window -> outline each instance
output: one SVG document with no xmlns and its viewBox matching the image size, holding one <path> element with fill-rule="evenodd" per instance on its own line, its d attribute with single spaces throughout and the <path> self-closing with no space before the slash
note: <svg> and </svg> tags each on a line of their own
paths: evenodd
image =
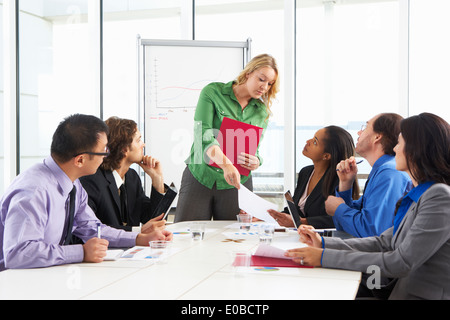
<svg viewBox="0 0 450 320">
<path fill-rule="evenodd" d="M 448 30 L 450 30 L 450 21 L 447 16 L 450 11 L 450 2 L 447 0 L 418 0 L 410 2 L 410 63 L 409 114 L 414 115 L 424 112 L 430 112 L 439 115 L 450 123 L 450 97 L 448 89 L 450 86 L 450 43 L 448 40 Z"/>
<path fill-rule="evenodd" d="M 171 1 L 163 0 L 130 1 L 124 0 L 103 0 L 103 7 L 103 96 L 104 120 L 113 115 L 138 121 L 137 112 L 138 97 L 137 90 L 137 38 L 138 34 L 142 39 L 179 39 L 181 35 L 180 9 L 182 0 Z"/>
<path fill-rule="evenodd" d="M 271 1 L 221 1 L 197 0 L 195 10 L 196 14 L 195 21 L 195 40 L 245 41 L 249 38 L 252 38 L 251 57 L 264 53 L 271 54 L 277 61 L 281 79 L 284 66 L 283 60 L 284 56 L 284 39 L 283 35 L 284 1 L 275 0 Z M 254 191 L 261 195 L 276 195 L 280 200 L 283 191 L 284 153 L 284 118 L 283 95 L 283 85 L 282 80 L 280 91 L 272 106 L 273 115 L 270 120 L 265 136 L 260 146 L 260 153 L 264 161 L 262 166 L 253 173 L 253 179 Z"/>
<path fill-rule="evenodd" d="M 299 0 L 297 4 L 297 106 L 296 114 L 297 172 L 306 165 L 312 164 L 310 159 L 304 157 L 301 153 L 306 140 L 312 137 L 317 130 L 328 125 L 339 125 L 351 133 L 356 144 L 357 134 L 362 124 L 377 114 L 383 112 L 391 112 L 402 113 L 399 109 L 399 5 L 398 1 L 369 1 L 333 2 L 320 2 L 316 5 L 302 5 L 306 2 Z M 358 166 L 361 174 L 368 174 L 371 168 L 367 161 Z"/>
<path fill-rule="evenodd" d="M 49 155 L 50 146 L 53 133 L 60 121 L 69 115 L 75 113 L 92 114 L 98 116 L 99 104 L 95 99 L 98 86 L 95 75 L 99 68 L 95 63 L 92 50 L 98 37 L 90 28 L 88 0 L 71 1 L 67 0 L 20 0 L 19 30 L 20 102 L 20 170 L 22 171 Z"/>
<path fill-rule="evenodd" d="M 313 0 L 296 0 L 296 150 L 289 151 L 296 155 L 296 172 L 312 162 L 301 154 L 305 141 L 320 128 L 332 124 L 341 126 L 349 131 L 356 141 L 360 125 L 379 112 L 396 112 L 406 116 L 428 111 L 435 113 L 450 121 L 449 96 L 446 89 L 450 86 L 450 48 L 446 32 L 450 27 L 446 14 L 450 9 L 449 0 L 345 0 L 335 1 Z M 20 172 L 49 155 L 52 134 L 59 122 L 65 117 L 76 112 L 106 117 L 114 115 L 137 120 L 137 34 L 144 39 L 186 39 L 186 15 L 182 13 L 192 3 L 187 0 L 19 0 L 19 91 L 19 132 Z M 269 52 L 277 59 L 283 81 L 283 70 L 294 66 L 284 66 L 284 0 L 195 0 L 194 38 L 198 40 L 243 41 L 252 38 L 251 56 Z M 260 150 L 264 163 L 254 174 L 255 191 L 279 196 L 284 189 L 284 93 L 282 80 L 281 90 L 272 108 L 273 114 Z M 4 118 L 4 73 L 0 67 L 0 120 Z M 4 166 L 4 145 L 0 140 L 0 171 Z M 370 170 L 369 163 L 360 164 L 360 173 L 367 174 Z M 0 42 L 3 46 L 3 22 L 0 26 Z M 0 0 L 0 21 L 3 17 L 3 0 Z M 406 17 L 410 20 L 407 27 L 399 20 Z M 2 173 L 0 179 L 0 194 L 4 185 Z M 0 62 L 3 66 L 3 51 L 0 51 Z M 402 63 L 409 59 L 409 65 L 406 69 Z"/>
</svg>

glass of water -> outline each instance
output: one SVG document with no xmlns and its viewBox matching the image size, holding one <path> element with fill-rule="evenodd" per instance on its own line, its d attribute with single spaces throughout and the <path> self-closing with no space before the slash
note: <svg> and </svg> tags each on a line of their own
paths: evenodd
<svg viewBox="0 0 450 320">
<path fill-rule="evenodd" d="M 251 264 L 251 258 L 252 256 L 250 252 L 244 251 L 233 251 L 232 253 L 231 251 L 232 262 L 231 264 L 234 272 L 237 273 L 245 272 Z"/>
<path fill-rule="evenodd" d="M 171 252 L 171 244 L 173 244 L 169 241 L 161 240 L 157 240 L 153 241 L 149 242 L 151 257 L 155 262 L 159 264 L 162 263 L 167 263 L 168 257 L 170 256 Z"/>
<path fill-rule="evenodd" d="M 259 224 L 258 231 L 259 239 L 260 243 L 271 244 L 273 238 L 274 232 L 274 225 L 266 224 L 261 224 L 260 226 Z"/>
<path fill-rule="evenodd" d="M 203 240 L 205 231 L 205 223 L 199 222 L 194 222 L 190 224 L 190 230 L 192 238 L 192 240 Z"/>
<path fill-rule="evenodd" d="M 239 214 L 238 216 L 237 214 L 237 219 L 240 224 L 240 229 L 245 231 L 249 231 L 251 227 L 252 217 L 252 215 L 248 214 Z"/>
</svg>

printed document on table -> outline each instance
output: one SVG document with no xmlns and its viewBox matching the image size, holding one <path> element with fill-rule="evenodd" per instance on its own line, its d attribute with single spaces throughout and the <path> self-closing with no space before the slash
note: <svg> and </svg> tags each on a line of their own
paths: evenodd
<svg viewBox="0 0 450 320">
<path fill-rule="evenodd" d="M 121 257 L 124 252 L 124 250 L 118 249 L 108 249 L 107 252 L 106 256 L 102 259 L 105 261 L 110 261 L 117 260 Z"/>
<path fill-rule="evenodd" d="M 266 211 L 270 209 L 279 210 L 277 205 L 258 196 L 244 186 L 245 185 L 240 184 L 240 189 L 238 190 L 238 194 L 239 208 L 259 219 L 267 222 L 272 224 L 279 225 L 277 221 Z"/>
<path fill-rule="evenodd" d="M 277 268 L 281 267 L 282 268 L 286 267 L 307 268 L 312 268 L 312 266 L 304 266 L 297 263 L 293 261 L 291 257 L 287 257 L 283 254 L 285 254 L 285 250 L 278 248 L 265 244 L 260 244 L 255 253 L 252 257 L 251 266 L 273 267 Z"/>
<path fill-rule="evenodd" d="M 257 249 L 254 255 L 259 256 L 274 258 L 285 259 L 292 259 L 289 257 L 287 257 L 283 254 L 285 254 L 285 250 L 269 245 L 265 244 L 260 244 Z"/>
<path fill-rule="evenodd" d="M 297 245 L 284 246 L 284 245 L 277 246 L 265 244 L 260 244 L 256 250 L 254 254 L 254 255 L 272 258 L 287 259 L 293 259 L 284 255 L 287 250 L 290 249 L 306 247 L 307 245 L 299 242 Z"/>
</svg>

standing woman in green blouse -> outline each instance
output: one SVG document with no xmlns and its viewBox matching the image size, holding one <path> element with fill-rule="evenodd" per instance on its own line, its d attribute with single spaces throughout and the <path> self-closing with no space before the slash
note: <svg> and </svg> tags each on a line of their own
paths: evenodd
<svg viewBox="0 0 450 320">
<path fill-rule="evenodd" d="M 175 222 L 191 220 L 235 220 L 239 211 L 237 190 L 241 183 L 249 189 L 253 191 L 251 172 L 248 176 L 240 175 L 237 169 L 221 150 L 220 145 L 215 134 L 220 128 L 223 118 L 226 117 L 263 128 L 262 139 L 267 127 L 272 102 L 279 90 L 279 80 L 278 69 L 275 59 L 271 56 L 264 53 L 253 58 L 239 75 L 236 80 L 225 83 L 214 82 L 207 85 L 201 92 L 194 117 L 194 142 L 191 149 L 190 155 L 186 161 L 187 166 L 183 174 L 181 184 L 175 218 Z M 238 156 L 238 164 L 251 171 L 255 170 L 263 163 L 258 149 L 255 156 L 243 153 Z M 220 168 L 209 165 L 210 160 L 214 161 Z"/>
</svg>

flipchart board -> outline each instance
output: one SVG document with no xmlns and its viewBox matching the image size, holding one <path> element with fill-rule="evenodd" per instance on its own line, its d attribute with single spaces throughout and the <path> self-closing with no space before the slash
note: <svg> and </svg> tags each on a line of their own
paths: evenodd
<svg viewBox="0 0 450 320">
<path fill-rule="evenodd" d="M 182 174 L 186 166 L 185 161 L 189 155 L 194 135 L 194 115 L 200 92 L 208 84 L 212 82 L 228 82 L 235 79 L 249 60 L 251 39 L 241 42 L 202 41 L 190 40 L 145 40 L 138 37 L 139 83 L 139 116 L 138 123 L 146 145 L 145 153 L 159 159 L 162 165 L 165 183 L 169 185 L 172 181 L 179 190 Z M 147 195 L 151 187 L 151 179 L 146 175 L 144 181 Z M 176 198 L 173 206 L 176 206 Z"/>
</svg>

